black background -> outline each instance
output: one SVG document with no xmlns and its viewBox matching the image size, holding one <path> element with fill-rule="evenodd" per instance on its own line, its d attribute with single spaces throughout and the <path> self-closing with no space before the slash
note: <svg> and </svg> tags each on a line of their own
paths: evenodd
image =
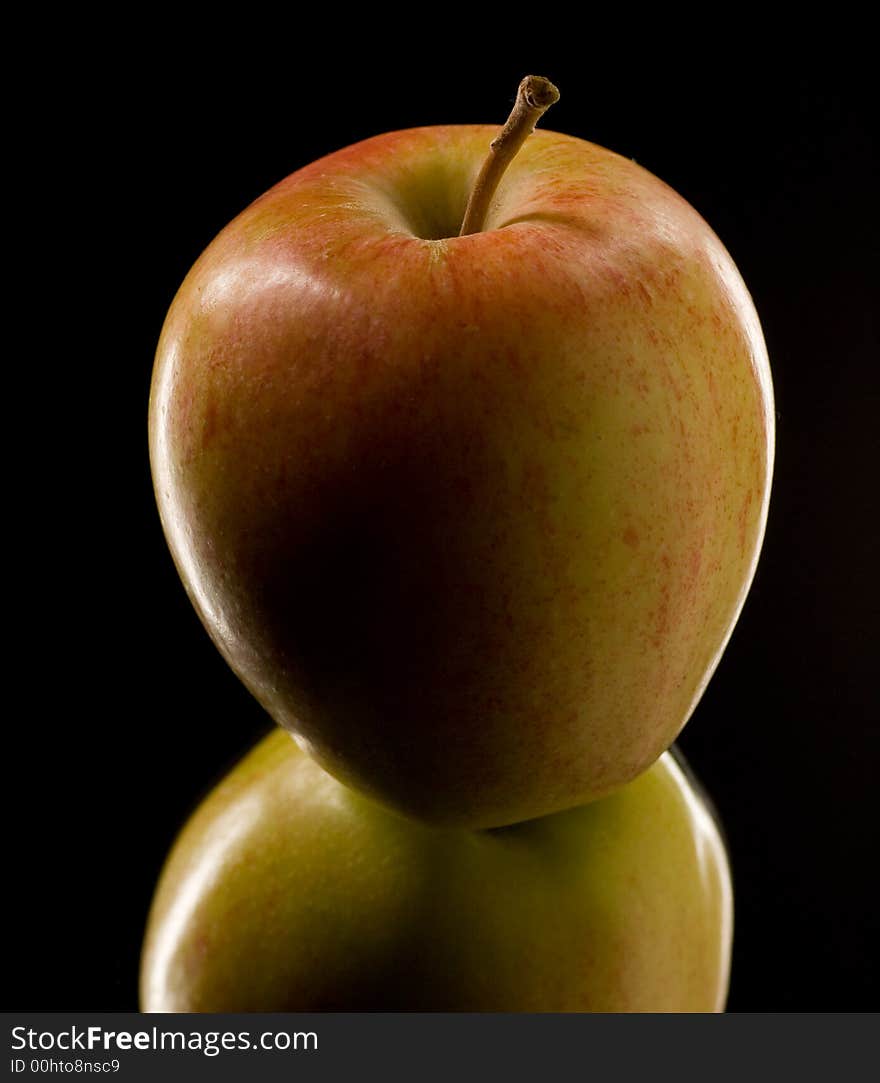
<svg viewBox="0 0 880 1083">
<path fill-rule="evenodd" d="M 739 1011 L 877 1010 L 877 817 L 877 557 L 877 183 L 866 61 L 842 37 L 759 50 L 748 33 L 732 43 L 728 30 L 651 28 L 635 47 L 636 28 L 560 28 L 517 49 L 451 25 L 401 41 L 389 30 L 337 24 L 290 34 L 268 24 L 251 36 L 231 26 L 223 41 L 181 45 L 172 26 L 135 61 L 130 48 L 88 46 L 88 32 L 63 61 L 37 63 L 32 72 L 53 103 L 18 115 L 28 151 L 16 160 L 10 218 L 25 225 L 28 254 L 16 270 L 35 314 L 8 314 L 29 332 L 9 366 L 34 378 L 26 393 L 11 400 L 9 422 L 24 423 L 11 461 L 16 558 L 7 568 L 14 597 L 15 663 L 8 674 L 6 784 L 11 809 L 6 900 L 12 914 L 4 1009 L 135 1009 L 139 946 L 152 888 L 173 835 L 194 803 L 269 725 L 219 657 L 190 607 L 165 547 L 152 495 L 147 454 L 146 412 L 153 352 L 166 309 L 189 266 L 225 222 L 275 181 L 324 153 L 382 131 L 426 123 L 503 121 L 520 77 L 530 70 L 552 77 L 563 93 L 544 126 L 593 140 L 635 159 L 683 193 L 728 246 L 752 292 L 767 338 L 777 397 L 777 463 L 767 538 L 755 583 L 730 645 L 680 743 L 719 807 L 729 838 L 736 889 L 736 933 L 729 1009 Z"/>
</svg>

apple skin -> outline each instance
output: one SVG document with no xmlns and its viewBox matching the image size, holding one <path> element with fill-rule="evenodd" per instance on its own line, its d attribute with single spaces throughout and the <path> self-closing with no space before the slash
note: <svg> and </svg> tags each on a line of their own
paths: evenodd
<svg viewBox="0 0 880 1083">
<path fill-rule="evenodd" d="M 406 818 L 341 785 L 301 751 L 288 733 L 277 729 L 251 752 L 205 800 L 179 836 L 160 879 L 148 924 L 141 969 L 142 1011 L 187 1012 L 350 1010 L 565 1012 L 724 1011 L 732 932 L 732 893 L 726 854 L 716 824 L 693 785 L 669 752 L 641 777 L 600 802 L 530 822 L 488 831 L 428 826 Z"/>
<path fill-rule="evenodd" d="M 495 126 L 451 126 L 394 132 L 348 147 L 289 176 L 235 219 L 202 254 L 172 303 L 156 355 L 149 421 L 152 471 L 161 518 L 179 573 L 213 641 L 259 702 L 334 776 L 407 813 L 433 823 L 485 827 L 520 821 L 594 800 L 636 777 L 669 747 L 694 709 L 727 643 L 753 577 L 766 521 L 773 458 L 774 420 L 770 371 L 757 315 L 733 261 L 701 217 L 677 194 L 635 163 L 582 140 L 540 129 L 529 138 L 503 179 L 483 233 L 452 237 Z"/>
</svg>

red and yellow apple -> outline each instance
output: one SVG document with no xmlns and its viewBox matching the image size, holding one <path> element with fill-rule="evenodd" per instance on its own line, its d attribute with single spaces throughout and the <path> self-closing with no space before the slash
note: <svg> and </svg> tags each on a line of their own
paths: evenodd
<svg viewBox="0 0 880 1083">
<path fill-rule="evenodd" d="M 142 959 L 141 1008 L 151 1012 L 381 1010 L 551 1012 L 722 1011 L 726 1000 L 732 929 L 731 877 L 719 831 L 696 789 L 669 752 L 638 779 L 602 801 L 538 820 L 489 831 L 431 827 L 406 818 L 342 786 L 299 750 L 289 734 L 277 729 L 235 768 L 194 814 L 172 849 L 154 900 Z"/>
<path fill-rule="evenodd" d="M 398 809 L 434 823 L 490 827 L 550 813 L 608 794 L 643 772 L 671 743 L 694 709 L 733 629 L 755 569 L 767 513 L 775 433 L 771 381 L 762 334 L 751 299 L 728 253 L 701 217 L 675 192 L 635 163 L 580 139 L 541 130 L 530 136 L 502 179 L 481 232 L 457 237 L 468 195 L 496 127 L 448 126 L 394 132 L 345 148 L 294 173 L 250 206 L 213 241 L 184 281 L 167 317 L 156 357 L 149 423 L 154 484 L 164 528 L 183 582 L 215 644 L 262 705 L 330 773 Z"/>
</svg>

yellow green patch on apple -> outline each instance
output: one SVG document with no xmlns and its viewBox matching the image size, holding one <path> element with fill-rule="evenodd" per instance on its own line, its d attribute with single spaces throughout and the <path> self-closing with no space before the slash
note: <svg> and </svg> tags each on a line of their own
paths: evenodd
<svg viewBox="0 0 880 1083">
<path fill-rule="evenodd" d="M 336 781 L 301 751 L 285 732 L 276 729 L 242 761 L 198 809 L 173 848 L 154 902 L 141 975 L 141 1003 L 146 1012 L 333 1011 L 613 1012 L 721 1010 L 726 997 L 732 928 L 732 895 L 726 853 L 715 822 L 681 767 L 668 752 L 638 779 L 601 802 L 489 832 L 432 827 L 398 815 Z"/>
</svg>

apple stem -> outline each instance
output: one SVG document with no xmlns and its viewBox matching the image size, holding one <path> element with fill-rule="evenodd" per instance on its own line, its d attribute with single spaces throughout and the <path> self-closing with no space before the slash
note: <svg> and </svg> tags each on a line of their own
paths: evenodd
<svg viewBox="0 0 880 1083">
<path fill-rule="evenodd" d="M 468 202 L 459 236 L 464 236 L 480 232 L 483 228 L 490 204 L 503 174 L 545 111 L 560 98 L 559 91 L 547 78 L 529 75 L 519 83 L 516 100 L 510 115 L 502 129 L 490 145 L 490 149 L 475 183 Z"/>
</svg>

